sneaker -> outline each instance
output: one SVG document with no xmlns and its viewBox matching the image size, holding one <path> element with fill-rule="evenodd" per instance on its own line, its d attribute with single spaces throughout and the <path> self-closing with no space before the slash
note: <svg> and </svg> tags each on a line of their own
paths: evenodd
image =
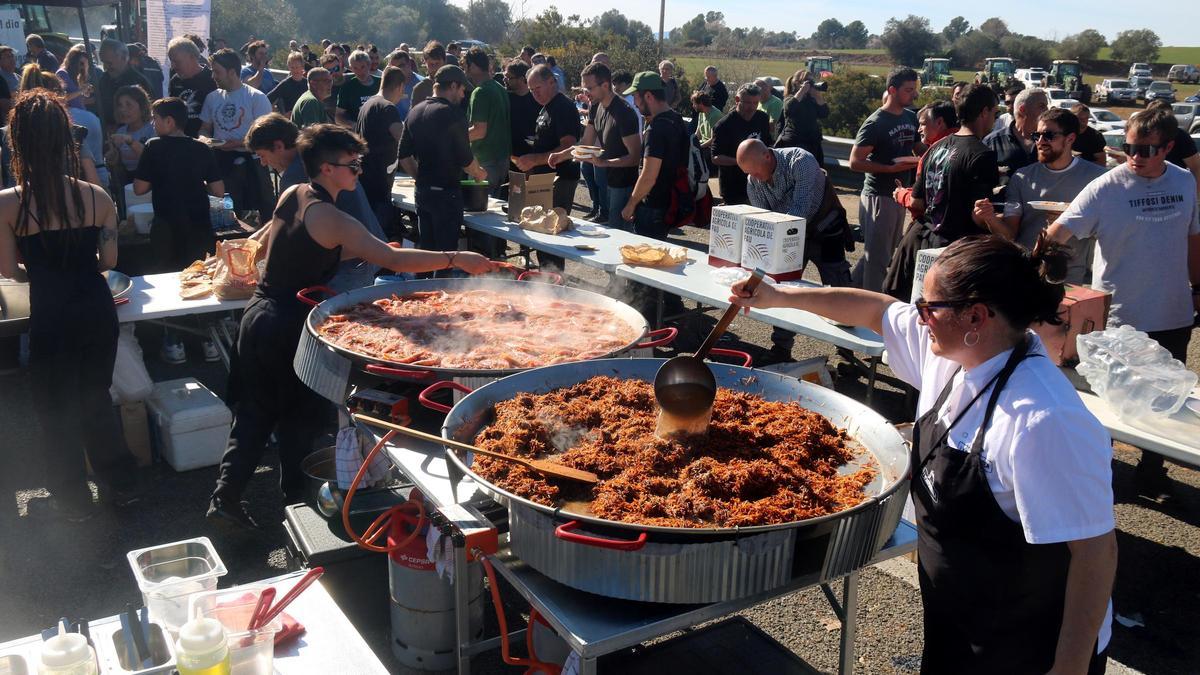
<svg viewBox="0 0 1200 675">
<path fill-rule="evenodd" d="M 209 362 L 215 362 L 220 361 L 221 357 L 220 353 L 214 341 L 210 339 L 205 339 L 201 342 L 204 361 Z"/>
<path fill-rule="evenodd" d="M 247 502 L 234 501 L 215 495 L 211 500 L 206 515 L 207 520 L 232 524 L 244 529 L 253 530 L 262 529 L 249 514 L 246 508 Z"/>
<path fill-rule="evenodd" d="M 1150 500 L 1164 505 L 1174 499 L 1173 485 L 1164 467 L 1143 468 L 1140 464 L 1135 473 L 1135 483 L 1137 494 Z"/>
<path fill-rule="evenodd" d="M 610 219 L 608 214 L 597 213 L 599 214 L 585 216 L 585 220 L 595 223 L 600 224 L 607 224 Z"/>
<path fill-rule="evenodd" d="M 52 513 L 70 522 L 77 523 L 81 523 L 91 519 L 96 514 L 90 502 L 85 502 L 78 500 L 59 498 L 51 496 L 48 503 Z"/>
<path fill-rule="evenodd" d="M 118 483 L 103 483 L 101 492 L 102 500 L 118 508 L 123 508 L 141 501 L 145 493 L 144 484 L 135 477 Z"/>
<path fill-rule="evenodd" d="M 585 220 L 589 220 L 590 221 L 597 215 L 598 211 L 594 210 L 590 210 L 581 217 Z"/>
<path fill-rule="evenodd" d="M 164 341 L 160 351 L 160 358 L 165 362 L 172 365 L 178 365 L 186 362 L 186 354 L 184 346 L 182 342 L 170 342 Z"/>
</svg>

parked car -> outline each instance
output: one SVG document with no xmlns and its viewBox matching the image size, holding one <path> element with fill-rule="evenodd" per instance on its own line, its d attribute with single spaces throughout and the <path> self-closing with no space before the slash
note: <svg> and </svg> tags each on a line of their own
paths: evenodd
<svg viewBox="0 0 1200 675">
<path fill-rule="evenodd" d="M 1147 75 L 1145 76 L 1134 76 L 1130 78 L 1131 85 L 1136 91 L 1138 100 L 1144 100 L 1149 87 L 1154 81 L 1152 77 Z"/>
<path fill-rule="evenodd" d="M 1192 103 L 1200 103 L 1200 90 L 1197 93 L 1184 99 L 1185 102 Z"/>
<path fill-rule="evenodd" d="M 1137 76 L 1143 76 L 1150 77 L 1152 74 L 1150 65 L 1147 63 L 1133 63 L 1130 68 L 1128 74 L 1130 78 Z"/>
<path fill-rule="evenodd" d="M 1193 83 L 1200 83 L 1200 69 L 1194 65 L 1186 64 L 1176 64 L 1171 67 L 1168 73 L 1168 82 Z"/>
<path fill-rule="evenodd" d="M 1123 130 L 1126 125 L 1126 121 L 1112 111 L 1102 108 L 1091 108 L 1090 113 L 1089 126 L 1101 132 L 1119 130 Z"/>
<path fill-rule="evenodd" d="M 1173 104 L 1176 100 L 1176 91 L 1170 82 L 1163 81 L 1155 81 L 1150 84 L 1145 96 L 1147 104 L 1155 100 L 1165 100 Z"/>
<path fill-rule="evenodd" d="M 1047 74 L 1043 68 L 1024 68 L 1022 69 L 1017 69 L 1015 73 L 1015 78 L 1027 87 L 1040 87 L 1044 85 Z"/>
<path fill-rule="evenodd" d="M 1104 79 L 1094 90 L 1095 99 L 1110 104 L 1120 104 L 1135 105 L 1137 100 L 1137 93 L 1128 80 L 1112 79 Z"/>
<path fill-rule="evenodd" d="M 1172 111 L 1177 121 L 1180 128 L 1185 130 L 1190 134 L 1194 134 L 1200 132 L 1200 102 L 1185 102 L 1183 103 L 1177 103 L 1172 106 Z"/>
<path fill-rule="evenodd" d="M 1070 98 L 1062 98 L 1058 99 L 1054 99 L 1050 101 L 1050 107 L 1055 108 L 1061 108 L 1069 110 L 1080 103 L 1078 100 Z"/>
<path fill-rule="evenodd" d="M 1046 88 L 1046 90 L 1048 97 L 1052 102 L 1055 101 L 1069 98 L 1065 89 L 1057 87 Z"/>
</svg>

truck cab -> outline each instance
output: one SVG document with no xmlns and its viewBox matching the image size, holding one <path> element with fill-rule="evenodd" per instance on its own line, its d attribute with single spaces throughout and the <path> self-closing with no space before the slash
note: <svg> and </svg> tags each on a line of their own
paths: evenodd
<svg viewBox="0 0 1200 675">
<path fill-rule="evenodd" d="M 833 74 L 833 68 L 834 58 L 831 56 L 813 56 L 806 59 L 805 67 L 815 79 L 823 79 Z"/>
</svg>

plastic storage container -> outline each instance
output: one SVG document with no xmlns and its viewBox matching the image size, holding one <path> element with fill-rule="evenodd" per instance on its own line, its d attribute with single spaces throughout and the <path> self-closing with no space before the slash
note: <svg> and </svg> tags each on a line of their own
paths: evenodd
<svg viewBox="0 0 1200 675">
<path fill-rule="evenodd" d="M 267 585 L 248 585 L 196 594 L 190 598 L 189 617 L 193 619 L 202 618 L 217 619 L 225 629 L 230 653 L 231 675 L 272 675 L 274 671 L 273 662 L 275 634 L 283 627 L 279 616 L 263 627 L 255 630 L 247 630 L 247 625 L 260 596 Z"/>
<path fill-rule="evenodd" d="M 152 192 L 148 192 L 144 195 L 135 195 L 133 189 L 133 183 L 125 186 L 124 190 L 126 210 L 127 210 L 132 206 L 140 204 L 150 204 L 152 201 Z"/>
<path fill-rule="evenodd" d="M 128 216 L 133 222 L 135 230 L 138 234 L 145 235 L 149 234 L 151 230 L 154 216 L 153 204 L 138 204 L 126 207 Z"/>
<path fill-rule="evenodd" d="M 148 402 L 151 421 L 155 428 L 163 457 L 177 472 L 218 465 L 225 450 L 232 424 L 232 413 L 219 398 L 194 378 L 183 378 L 154 384 L 154 392 Z"/>
<path fill-rule="evenodd" d="M 219 578 L 228 572 L 207 536 L 183 541 L 131 551 L 127 557 L 151 618 L 174 633 L 189 619 L 189 598 L 194 594 L 215 589 Z"/>
</svg>

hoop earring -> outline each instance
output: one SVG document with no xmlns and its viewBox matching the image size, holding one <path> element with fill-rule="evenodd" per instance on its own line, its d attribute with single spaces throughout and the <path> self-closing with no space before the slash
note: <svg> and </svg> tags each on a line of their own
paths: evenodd
<svg viewBox="0 0 1200 675">
<path fill-rule="evenodd" d="M 966 347 L 971 348 L 978 344 L 980 336 L 977 331 L 972 330 L 963 335 L 963 342 Z"/>
</svg>

